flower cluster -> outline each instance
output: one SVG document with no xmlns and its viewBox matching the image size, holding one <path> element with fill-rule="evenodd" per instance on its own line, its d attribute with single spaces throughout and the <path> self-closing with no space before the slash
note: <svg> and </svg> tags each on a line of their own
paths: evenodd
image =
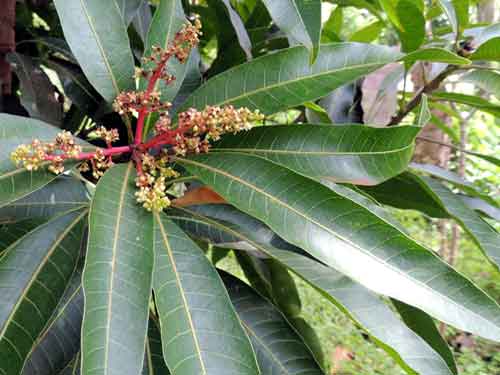
<svg viewBox="0 0 500 375">
<path fill-rule="evenodd" d="M 138 202 L 142 204 L 148 211 L 161 211 L 170 205 L 170 201 L 166 194 L 167 186 L 166 180 L 180 176 L 178 173 L 169 166 L 169 156 L 163 151 L 156 157 L 147 153 L 141 154 L 140 165 L 141 171 L 136 179 L 136 185 L 139 189 L 135 194 Z"/>
<path fill-rule="evenodd" d="M 37 140 L 28 145 L 20 145 L 12 154 L 12 160 L 30 170 L 37 170 L 42 164 L 47 163 L 51 171 L 57 174 L 64 172 L 63 162 L 67 159 L 81 160 L 80 171 L 91 171 L 94 178 L 98 180 L 113 163 L 112 156 L 127 153 L 136 165 L 137 173 L 136 184 L 138 189 L 136 193 L 137 201 L 148 211 L 160 211 L 169 206 L 168 189 L 173 183 L 172 179 L 178 177 L 178 173 L 169 166 L 175 157 L 182 157 L 191 153 L 208 152 L 211 141 L 220 139 L 221 135 L 250 129 L 254 123 L 261 121 L 263 117 L 259 112 L 243 108 L 208 106 L 202 110 L 190 109 L 179 114 L 177 123 L 173 123 L 169 113 L 170 103 L 161 101 L 161 93 L 157 91 L 158 81 L 163 80 L 167 85 L 176 79 L 166 71 L 167 62 L 173 57 L 184 63 L 187 59 L 192 48 L 198 44 L 201 26 L 197 18 L 193 24 L 187 24 L 177 33 L 172 43 L 166 48 L 152 47 L 150 56 L 144 58 L 143 68 L 136 68 L 136 77 L 147 81 L 147 87 L 142 91 L 121 92 L 114 101 L 114 109 L 122 116 L 137 116 L 136 132 L 132 145 L 122 146 L 112 146 L 119 139 L 118 130 L 99 127 L 92 134 L 105 141 L 107 148 L 98 148 L 93 152 L 82 152 L 81 146 L 77 145 L 69 132 L 64 131 L 58 134 L 53 143 L 43 143 Z M 143 137 L 145 118 L 151 113 L 158 113 L 158 119 L 154 128 L 155 132 L 154 137 L 143 143 Z"/>
<path fill-rule="evenodd" d="M 76 144 L 71 132 L 63 131 L 57 134 L 54 142 L 42 142 L 37 139 L 33 140 L 31 144 L 18 146 L 11 154 L 11 159 L 17 166 L 21 165 L 29 171 L 35 171 L 48 162 L 50 171 L 56 174 L 61 174 L 64 170 L 63 160 L 70 158 L 77 158 L 82 151 L 82 147 Z"/>
<path fill-rule="evenodd" d="M 207 106 L 203 111 L 199 111 L 193 108 L 179 114 L 178 125 L 179 129 L 188 130 L 176 135 L 172 143 L 175 154 L 179 156 L 184 156 L 188 153 L 193 153 L 208 152 L 210 146 L 209 140 L 219 140 L 222 134 L 232 133 L 236 133 L 243 130 L 249 130 L 255 123 L 263 120 L 263 116 L 257 111 L 251 111 L 247 108 L 242 108 L 236 109 L 230 105 L 225 107 L 211 106 Z M 157 125 L 156 130 L 159 130 Z"/>
</svg>

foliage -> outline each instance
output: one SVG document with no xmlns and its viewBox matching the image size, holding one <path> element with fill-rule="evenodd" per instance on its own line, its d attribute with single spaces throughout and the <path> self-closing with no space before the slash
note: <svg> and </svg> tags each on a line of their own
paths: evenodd
<svg viewBox="0 0 500 375">
<path fill-rule="evenodd" d="M 500 236 L 493 221 L 498 218 L 498 202 L 488 194 L 492 178 L 471 182 L 436 166 L 412 163 L 416 139 L 428 122 L 437 122 L 436 110 L 457 117 L 457 108 L 473 107 L 494 123 L 500 118 L 498 101 L 499 24 L 474 26 L 468 1 L 329 1 L 336 6 L 321 25 L 327 2 L 291 0 L 199 1 L 164 0 L 152 1 L 55 0 L 46 4 L 18 3 L 17 50 L 8 57 L 16 75 L 14 99 L 0 116 L 0 289 L 0 374 L 274 374 L 323 374 L 327 369 L 328 339 L 315 333 L 312 315 L 335 316 L 336 343 L 361 346 L 358 352 L 369 364 L 375 351 L 384 351 L 386 359 L 369 365 L 374 371 L 415 374 L 467 374 L 477 370 L 464 353 L 456 364 L 451 349 L 436 327 L 441 320 L 455 335 L 467 332 L 487 342 L 500 342 L 500 310 L 497 280 L 500 263 Z M 454 219 L 469 236 L 463 246 L 474 247 L 481 265 L 471 271 L 459 260 L 456 269 L 439 257 L 423 231 L 410 233 L 395 208 L 422 212 L 417 220 Z M 413 95 L 408 95 L 406 81 L 423 66 L 431 66 Z M 480 97 L 447 84 L 462 79 L 490 93 Z M 499 166 L 496 156 L 465 150 L 476 163 Z M 346 23 L 353 11 L 367 16 L 363 28 L 355 29 Z M 231 275 L 222 270 L 228 250 L 239 269 Z M 354 344 L 341 340 L 347 332 L 358 332 Z M 491 272 L 490 283 L 468 275 Z M 441 121 L 438 126 L 453 136 L 454 127 Z M 366 113 L 377 114 L 377 124 L 366 121 Z M 471 135 L 476 142 L 482 137 L 476 128 Z M 487 136 L 495 138 L 496 132 L 488 127 Z M 491 357 L 492 370 L 499 359 Z"/>
</svg>

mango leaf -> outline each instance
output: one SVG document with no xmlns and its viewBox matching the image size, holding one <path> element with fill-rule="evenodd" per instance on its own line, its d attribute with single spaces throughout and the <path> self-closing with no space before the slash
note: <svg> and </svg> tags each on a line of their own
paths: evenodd
<svg viewBox="0 0 500 375">
<path fill-rule="evenodd" d="M 271 229 L 288 242 L 305 250 L 318 259 L 378 293 L 389 296 L 416 307 L 449 324 L 493 340 L 500 340 L 500 307 L 492 299 L 427 249 L 416 243 L 384 220 L 357 204 L 335 193 L 327 187 L 259 157 L 243 154 L 214 153 L 189 159 L 177 158 L 177 162 L 210 186 L 229 203 L 269 225 Z"/>
<path fill-rule="evenodd" d="M 120 92 L 134 88 L 134 63 L 126 28 L 115 0 L 111 1 L 91 0 L 82 1 L 78 0 L 54 0 L 56 9 L 59 16 L 66 40 L 70 46 L 73 53 L 89 81 L 95 88 L 108 102 L 112 102 Z"/>
<path fill-rule="evenodd" d="M 490 114 L 496 117 L 500 117 L 500 106 L 490 102 L 489 101 L 477 96 L 462 94 L 458 93 L 440 92 L 434 92 L 431 96 L 432 99 L 443 101 L 449 101 L 457 103 L 471 106 L 479 110 Z"/>
<path fill-rule="evenodd" d="M 437 351 L 441 358 L 445 360 L 449 368 L 454 374 L 459 373 L 452 353 L 447 343 L 438 330 L 432 318 L 418 309 L 393 299 L 393 303 L 403 320 L 405 324 L 427 342 L 433 349 Z"/>
<path fill-rule="evenodd" d="M 404 56 L 401 60 L 405 62 L 407 65 L 411 66 L 417 61 L 439 62 L 444 63 L 456 65 L 466 65 L 472 62 L 468 59 L 463 57 L 443 48 L 433 47 L 431 48 L 425 48 L 414 51 Z"/>
<path fill-rule="evenodd" d="M 128 27 L 132 20 L 136 15 L 139 9 L 144 3 L 148 1 L 144 0 L 112 0 L 117 2 L 120 12 L 120 13 L 126 26 Z"/>
<path fill-rule="evenodd" d="M 82 373 L 92 372 L 96 374 L 123 373 L 139 374 L 143 366 L 148 319 L 148 308 L 152 279 L 153 256 L 152 243 L 152 217 L 146 210 L 137 204 L 134 194 L 136 190 L 134 179 L 136 174 L 133 163 L 117 165 L 109 170 L 99 181 L 91 204 L 89 219 L 89 238 L 86 261 L 83 276 L 83 288 L 85 299 L 85 305 L 82 332 Z"/>
<path fill-rule="evenodd" d="M 476 212 L 468 208 L 461 198 L 448 189 L 446 186 L 431 178 L 427 177 L 420 177 L 416 179 L 434 198 L 437 204 L 441 206 L 443 210 L 447 211 L 449 215 L 459 222 L 465 231 L 469 233 L 474 241 L 478 246 L 490 259 L 497 269 L 500 269 L 500 234 L 480 217 Z"/>
<path fill-rule="evenodd" d="M 74 358 L 62 371 L 57 374 L 59 375 L 80 375 L 81 359 L 80 351 Z"/>
<path fill-rule="evenodd" d="M 0 261 L 0 287 L 2 291 L 2 303 L 0 307 L 0 372 L 7 374 L 20 374 L 24 361 L 36 339 L 43 329 L 57 305 L 76 267 L 79 256 L 84 224 L 87 212 L 79 210 L 71 212 L 60 216 L 35 229 L 10 246 L 4 253 Z"/>
<path fill-rule="evenodd" d="M 2 224 L 0 227 L 0 257 L 3 252 L 6 249 L 12 244 L 37 227 L 41 225 L 45 221 L 37 219 L 29 219 L 14 223 Z"/>
<path fill-rule="evenodd" d="M 235 67 L 210 79 L 190 96 L 180 110 L 184 110 L 190 107 L 203 108 L 207 105 L 233 105 L 238 108 L 244 106 L 270 114 L 325 96 L 334 89 L 365 75 L 400 57 L 399 53 L 389 48 L 375 45 L 354 43 L 341 43 L 322 46 L 316 61 L 313 65 L 309 65 L 309 58 L 308 51 L 302 47 L 295 47 L 282 50 L 253 60 Z"/>
<path fill-rule="evenodd" d="M 404 171 L 413 154 L 414 140 L 420 129 L 419 127 L 407 126 L 378 128 L 366 126 L 352 125 L 333 126 L 323 125 L 306 126 L 300 125 L 286 125 L 283 126 L 257 127 L 245 133 L 241 133 L 234 136 L 226 136 L 212 147 L 214 151 L 235 152 L 243 152 L 260 156 L 282 165 L 304 175 L 317 179 L 328 179 L 338 182 L 347 182 L 364 185 L 373 185 L 381 182 Z"/>
<path fill-rule="evenodd" d="M 460 77 L 463 82 L 469 82 L 473 84 L 477 87 L 484 90 L 500 99 L 500 74 L 494 71 L 486 70 L 475 70 Z"/>
<path fill-rule="evenodd" d="M 313 375 L 325 374 L 315 361 L 310 351 L 299 336 L 276 307 L 271 303 L 256 293 L 248 286 L 233 276 L 223 272 L 222 276 L 234 307 L 249 336 L 256 354 L 259 366 L 263 374 L 294 374 L 301 373 Z"/>
<path fill-rule="evenodd" d="M 374 41 L 380 34 L 384 27 L 384 23 L 381 21 L 376 21 L 356 31 L 350 36 L 349 41 L 354 42 L 369 43 Z"/>
<path fill-rule="evenodd" d="M 188 374 L 219 374 L 223 373 L 248 374 L 260 374 L 251 345 L 232 306 L 226 291 L 217 273 L 200 248 L 172 222 L 164 215 L 154 214 L 154 244 L 156 256 L 153 287 L 158 310 L 163 342 L 163 351 L 166 362 L 173 375 Z"/>
<path fill-rule="evenodd" d="M 10 159 L 10 155 L 20 144 L 29 144 L 35 139 L 42 141 L 53 141 L 60 130 L 50 125 L 38 120 L 6 114 L 0 114 L 0 207 L 8 204 L 23 197 L 44 186 L 57 177 L 55 174 L 48 172 L 47 168 L 42 165 L 37 171 L 28 171 L 22 167 L 17 167 Z"/>
<path fill-rule="evenodd" d="M 152 19 L 151 7 L 150 9 L 149 1 L 143 1 L 136 14 L 132 22 L 135 29 L 138 34 L 143 42 L 143 44 L 146 40 Z"/>
<path fill-rule="evenodd" d="M 453 31 L 456 36 L 457 41 L 463 29 L 467 26 L 468 20 L 468 10 L 469 0 L 439 0 L 438 3 L 442 9 L 449 21 Z"/>
<path fill-rule="evenodd" d="M 79 179 L 65 176 L 60 176 L 44 187 L 34 192 L 29 195 L 1 208 L 0 209 L 0 222 L 6 222 L 11 223 L 29 219 L 47 219 L 59 213 L 64 212 L 78 207 L 85 206 L 88 202 L 88 196 L 85 187 Z"/>
<path fill-rule="evenodd" d="M 239 15 L 233 8 L 229 0 L 221 0 L 226 8 L 228 15 L 237 37 L 239 43 L 242 49 L 245 53 L 248 61 L 252 59 L 252 45 L 244 24 Z"/>
<path fill-rule="evenodd" d="M 63 108 L 61 103 L 57 100 L 55 88 L 42 68 L 31 57 L 16 53 L 9 53 L 6 60 L 10 62 L 20 82 L 21 95 L 20 99 L 23 106 L 28 112 L 31 117 L 44 121 L 56 126 L 61 126 Z"/>
<path fill-rule="evenodd" d="M 84 302 L 83 292 L 81 286 L 81 270 L 77 270 L 70 281 L 67 289 L 63 297 L 50 322 L 39 337 L 33 346 L 31 352 L 26 361 L 23 370 L 23 374 L 51 375 L 60 372 L 69 365 L 75 356 L 79 353 L 80 347 L 80 335 L 83 312 Z"/>
<path fill-rule="evenodd" d="M 485 215 L 495 220 L 500 221 L 500 207 L 491 204 L 480 198 L 475 197 L 471 197 L 464 195 L 459 194 L 459 196 L 466 205 L 470 208 L 479 212 L 484 215 Z"/>
<path fill-rule="evenodd" d="M 146 342 L 146 354 L 145 361 L 143 370 L 142 375 L 169 375 L 170 373 L 165 363 L 162 352 L 161 332 L 160 331 L 159 323 L 155 317 L 150 316 L 149 320 L 148 331 L 148 336 Z"/>
<path fill-rule="evenodd" d="M 153 45 L 166 49 L 173 40 L 176 34 L 187 21 L 183 9 L 181 0 L 161 0 L 155 12 L 150 26 L 145 45 L 145 56 L 151 55 Z M 161 92 L 161 99 L 167 101 L 172 101 L 180 88 L 185 76 L 188 63 L 181 64 L 177 59 L 173 58 L 168 61 L 166 69 L 169 73 L 177 78 L 171 84 L 167 85 L 164 80 L 158 80 L 154 89 Z M 141 79 L 140 86 L 143 90 L 147 85 L 147 80 Z M 151 67 L 155 63 L 146 63 L 145 67 Z"/>
<path fill-rule="evenodd" d="M 287 35 L 291 44 L 301 44 L 309 50 L 311 57 L 311 61 L 314 61 L 318 53 L 321 29 L 321 0 L 262 0 L 276 25 Z"/>
<path fill-rule="evenodd" d="M 499 48 L 500 41 L 500 37 L 496 37 L 489 40 L 482 44 L 471 54 L 469 58 L 475 61 L 479 60 L 492 61 L 500 61 L 500 46 Z"/>
<path fill-rule="evenodd" d="M 190 207 L 171 212 L 170 216 L 178 223 L 200 229 L 204 227 L 212 233 L 221 233 L 238 238 L 242 241 L 268 255 L 287 267 L 295 274 L 318 290 L 325 297 L 370 335 L 374 342 L 382 348 L 410 373 L 414 370 L 423 373 L 451 374 L 445 363 L 434 350 L 412 331 L 406 327 L 385 303 L 372 292 L 336 271 L 302 255 L 289 251 L 280 250 L 267 243 L 262 243 L 260 236 L 255 236 L 256 232 L 254 226 L 246 226 L 247 221 L 254 219 L 235 209 L 225 209 L 222 213 L 212 210 L 211 214 L 218 214 L 216 218 L 201 216 Z M 278 246 L 291 247 L 286 242 Z M 225 215 L 227 220 L 221 220 Z"/>
</svg>

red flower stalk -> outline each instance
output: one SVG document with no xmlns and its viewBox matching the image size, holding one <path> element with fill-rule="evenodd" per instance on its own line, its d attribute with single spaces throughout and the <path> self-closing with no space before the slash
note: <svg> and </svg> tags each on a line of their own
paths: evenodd
<svg viewBox="0 0 500 375">
<path fill-rule="evenodd" d="M 160 211 L 169 205 L 170 201 L 167 196 L 168 180 L 179 175 L 169 166 L 172 156 L 177 155 L 184 156 L 189 153 L 208 152 L 211 140 L 218 140 L 223 133 L 233 133 L 250 128 L 252 123 L 263 120 L 258 111 L 253 112 L 246 108 L 236 109 L 232 106 L 219 107 L 209 106 L 201 111 L 192 108 L 179 114 L 177 127 L 172 127 L 172 122 L 168 111 L 172 104 L 161 100 L 161 93 L 156 90 L 158 81 L 163 80 L 169 85 L 175 78 L 165 70 L 170 58 L 175 57 L 182 63 L 186 61 L 192 48 L 198 44 L 201 25 L 197 19 L 194 24 L 187 24 L 177 33 L 172 43 L 165 50 L 159 47 L 153 47 L 151 55 L 143 59 L 146 66 L 153 67 L 136 69 L 136 76 L 148 79 L 148 84 L 144 91 L 121 92 L 114 101 L 114 109 L 121 115 L 137 114 L 137 124 L 133 145 L 115 147 L 111 145 L 118 140 L 118 130 L 101 127 L 94 131 L 95 136 L 104 140 L 108 148 L 104 149 L 99 148 L 94 152 L 83 152 L 82 147 L 75 142 L 71 134 L 65 131 L 61 132 L 53 143 L 45 143 L 35 140 L 29 145 L 20 145 L 11 155 L 12 160 L 30 170 L 37 170 L 40 166 L 48 164 L 51 171 L 57 174 L 64 172 L 64 161 L 71 159 L 84 161 L 79 170 L 86 171 L 92 169 L 94 178 L 99 178 L 113 163 L 112 156 L 129 153 L 137 168 L 136 184 L 138 188 L 136 195 L 138 201 L 148 210 Z M 159 113 L 159 118 L 155 125 L 155 136 L 143 143 L 143 137 L 145 118 L 152 113 Z M 153 156 L 149 150 L 157 150 Z"/>
</svg>

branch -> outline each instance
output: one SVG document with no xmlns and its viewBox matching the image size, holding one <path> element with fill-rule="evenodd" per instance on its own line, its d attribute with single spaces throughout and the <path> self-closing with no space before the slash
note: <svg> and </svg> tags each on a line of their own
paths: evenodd
<svg viewBox="0 0 500 375">
<path fill-rule="evenodd" d="M 432 80 L 423 86 L 415 95 L 406 105 L 403 109 L 399 111 L 396 115 L 392 117 L 390 122 L 388 126 L 393 126 L 399 124 L 404 118 L 409 113 L 420 104 L 423 94 L 428 94 L 434 91 L 439 88 L 441 84 L 450 74 L 458 69 L 456 66 L 449 66 Z"/>
</svg>

